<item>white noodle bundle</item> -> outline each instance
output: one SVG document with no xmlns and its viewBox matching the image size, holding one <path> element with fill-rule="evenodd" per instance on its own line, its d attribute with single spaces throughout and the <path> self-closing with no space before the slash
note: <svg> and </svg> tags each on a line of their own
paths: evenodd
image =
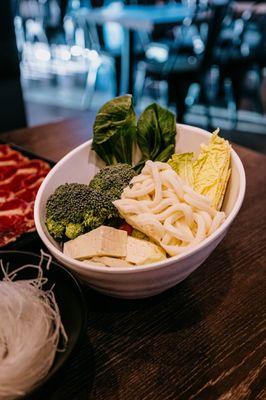
<svg viewBox="0 0 266 400">
<path fill-rule="evenodd" d="M 9 274 L 4 269 L 2 262 L 0 266 L 5 275 L 3 281 L 0 281 L 0 400 L 10 400 L 24 395 L 33 389 L 40 380 L 46 376 L 53 363 L 59 342 L 61 336 L 66 344 L 67 337 L 61 321 L 59 310 L 52 289 L 45 291 L 41 287 L 48 281 L 43 276 L 42 268 L 43 254 L 39 265 L 26 265 Z M 34 279 L 13 281 L 17 274 L 19 278 L 19 271 L 25 268 L 30 268 L 37 269 L 39 275 Z M 49 255 L 48 264 L 52 261 Z"/>
<path fill-rule="evenodd" d="M 194 247 L 218 228 L 225 219 L 225 213 L 215 210 L 211 205 L 210 199 L 195 192 L 192 188 L 185 184 L 172 168 L 167 163 L 157 162 L 153 162 L 148 160 L 140 175 L 132 179 L 129 186 L 124 189 L 120 200 L 113 201 L 119 212 L 130 225 L 144 233 L 162 246 L 170 256 L 174 256 L 186 252 Z"/>
</svg>

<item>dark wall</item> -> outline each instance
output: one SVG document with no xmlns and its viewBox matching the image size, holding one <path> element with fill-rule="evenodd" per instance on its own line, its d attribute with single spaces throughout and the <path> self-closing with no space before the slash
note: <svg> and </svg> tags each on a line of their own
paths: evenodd
<svg viewBox="0 0 266 400">
<path fill-rule="evenodd" d="M 4 131 L 10 130 L 22 127 L 26 125 L 25 113 L 21 87 L 20 82 L 20 78 L 19 63 L 15 37 L 13 22 L 12 7 L 11 0 L 0 0 L 0 133 Z"/>
</svg>

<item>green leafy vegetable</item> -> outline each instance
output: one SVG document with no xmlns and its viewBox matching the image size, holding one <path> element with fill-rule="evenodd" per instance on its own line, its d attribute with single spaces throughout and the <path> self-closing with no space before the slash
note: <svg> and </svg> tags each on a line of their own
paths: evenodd
<svg viewBox="0 0 266 400">
<path fill-rule="evenodd" d="M 103 161 L 108 165 L 113 165 L 119 163 L 126 163 L 132 166 L 132 160 L 133 146 L 137 143 L 142 154 L 141 159 L 134 167 L 135 171 L 139 172 L 142 168 L 147 160 L 167 162 L 174 152 L 175 147 L 176 123 L 174 114 L 154 103 L 147 107 L 141 115 L 137 123 L 131 95 L 124 95 L 113 99 L 106 103 L 99 111 L 96 117 L 93 129 L 94 134 L 92 147 Z"/>
<path fill-rule="evenodd" d="M 173 154 L 171 158 L 168 162 L 169 164 L 176 173 L 181 177 L 184 182 L 192 187 L 194 186 L 194 179 L 193 164 L 194 154 L 192 151 L 191 153 Z"/>
<path fill-rule="evenodd" d="M 168 146 L 163 150 L 159 154 L 154 161 L 167 162 L 171 156 L 172 155 L 173 155 L 175 149 L 175 145 L 173 144 L 171 144 Z"/>
<path fill-rule="evenodd" d="M 230 146 L 229 142 L 219 136 L 219 128 L 212 135 L 208 145 L 204 144 L 201 145 L 201 150 L 197 158 L 194 161 L 194 153 L 174 154 L 168 162 L 173 169 L 181 178 L 184 182 L 190 186 L 197 192 L 204 196 L 208 196 L 211 201 L 212 206 L 218 210 L 221 208 L 227 185 L 231 173 L 230 164 Z"/>
<path fill-rule="evenodd" d="M 145 109 L 139 118 L 137 125 L 137 142 L 142 153 L 142 158 L 141 162 L 144 162 L 149 159 L 154 160 L 167 161 L 174 152 L 176 131 L 176 123 L 174 114 L 155 103 L 153 103 Z"/>
<path fill-rule="evenodd" d="M 203 195 L 208 196 L 212 203 L 212 206 L 218 210 L 221 208 L 231 170 L 230 169 L 230 145 L 228 141 L 220 137 L 219 136 L 219 128 L 212 135 L 208 145 L 202 145 L 200 153 L 197 160 L 193 163 L 194 181 L 194 190 Z"/>
<path fill-rule="evenodd" d="M 136 135 L 136 117 L 133 105 L 132 95 L 125 95 L 123 96 L 117 97 L 107 102 L 99 111 L 94 122 L 93 133 L 93 142 L 92 147 L 101 158 L 109 165 L 120 163 L 132 164 L 132 150 Z"/>
</svg>

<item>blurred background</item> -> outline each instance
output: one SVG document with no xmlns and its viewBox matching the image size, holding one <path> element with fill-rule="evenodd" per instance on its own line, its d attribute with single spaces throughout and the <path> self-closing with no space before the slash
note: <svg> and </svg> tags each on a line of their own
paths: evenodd
<svg viewBox="0 0 266 400">
<path fill-rule="evenodd" d="M 93 116 L 104 102 L 119 94 L 132 93 L 138 113 L 154 100 L 176 112 L 178 121 L 211 129 L 219 126 L 229 139 L 258 151 L 266 152 L 266 1 L 192 0 L 170 1 L 154 0 L 0 0 L 0 132 L 18 128 L 52 122 L 67 118 Z"/>
</svg>

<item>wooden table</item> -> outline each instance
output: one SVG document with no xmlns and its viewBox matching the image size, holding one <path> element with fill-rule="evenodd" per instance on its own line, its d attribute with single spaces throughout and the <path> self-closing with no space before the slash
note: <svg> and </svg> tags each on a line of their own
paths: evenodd
<svg viewBox="0 0 266 400">
<path fill-rule="evenodd" d="M 85 287 L 89 314 L 87 334 L 81 347 L 48 400 L 168 400 L 246 400 L 265 399 L 265 372 L 266 350 L 265 342 L 266 244 L 266 156 L 238 146 L 234 146 L 243 161 L 247 177 L 247 192 L 242 208 L 228 235 L 202 266 L 180 284 L 167 292 L 147 300 L 130 301 L 108 298 Z M 41 155 L 57 160 L 74 147 L 89 138 L 92 121 L 80 120 L 67 121 L 3 134 L 0 139 L 14 142 Z"/>
</svg>

